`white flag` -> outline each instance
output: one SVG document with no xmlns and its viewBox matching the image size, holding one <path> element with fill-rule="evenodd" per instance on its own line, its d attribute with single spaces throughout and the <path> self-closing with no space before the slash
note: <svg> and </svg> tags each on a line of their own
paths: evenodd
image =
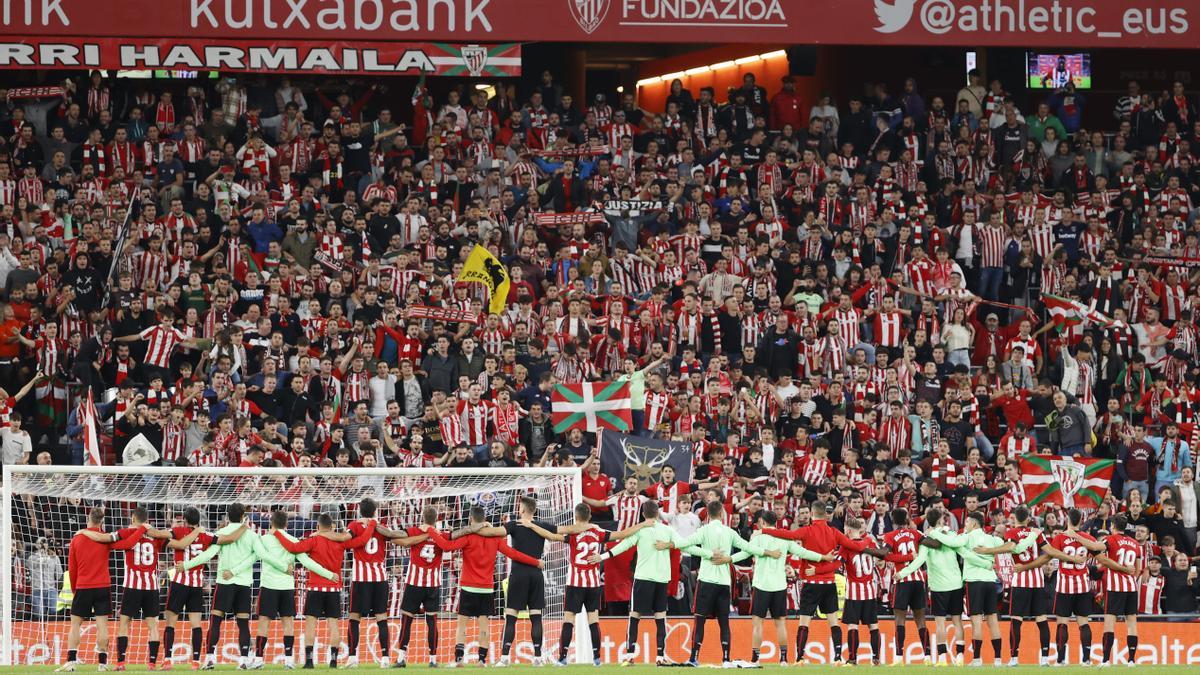
<svg viewBox="0 0 1200 675">
<path fill-rule="evenodd" d="M 83 443 L 85 455 L 85 464 L 98 466 L 103 464 L 99 440 L 99 434 L 97 424 L 97 413 L 94 403 L 93 390 L 88 386 L 87 396 L 83 404 L 81 412 L 81 422 L 83 426 Z"/>
</svg>

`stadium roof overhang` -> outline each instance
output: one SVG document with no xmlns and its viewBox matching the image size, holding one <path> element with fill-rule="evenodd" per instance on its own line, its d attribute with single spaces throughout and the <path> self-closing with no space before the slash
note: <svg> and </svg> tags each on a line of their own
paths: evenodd
<svg viewBox="0 0 1200 675">
<path fill-rule="evenodd" d="M 678 44 L 694 46 L 740 44 L 1098 48 L 1112 47 L 1191 49 L 1200 44 L 1200 0 L 166 0 L 27 0 L 3 3 L 0 22 L 0 68 L 168 68 L 292 72 L 354 72 L 456 74 L 455 66 L 476 75 L 483 64 L 503 76 L 507 61 L 519 58 L 519 42 Z M 172 63 L 170 57 L 175 46 L 183 49 Z"/>
</svg>

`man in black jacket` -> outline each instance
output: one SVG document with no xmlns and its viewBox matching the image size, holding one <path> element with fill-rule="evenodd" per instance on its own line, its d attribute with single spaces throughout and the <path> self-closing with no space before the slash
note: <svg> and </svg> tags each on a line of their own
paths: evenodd
<svg viewBox="0 0 1200 675">
<path fill-rule="evenodd" d="M 758 345 L 756 365 L 761 368 L 765 368 L 772 379 L 776 379 L 783 374 L 795 374 L 798 364 L 798 345 L 800 341 L 799 335 L 789 327 L 788 314 L 781 312 L 775 316 L 775 325 L 766 330 Z"/>
<path fill-rule="evenodd" d="M 838 132 L 838 142 L 839 148 L 847 143 L 852 143 L 855 154 L 861 154 L 866 150 L 874 136 L 875 124 L 871 113 L 863 104 L 861 98 L 855 97 L 849 100 L 850 112 L 840 120 Z"/>
<path fill-rule="evenodd" d="M 1161 510 L 1157 513 L 1147 516 L 1145 523 L 1149 529 L 1156 537 L 1160 543 L 1166 535 L 1172 536 L 1180 549 L 1189 555 L 1193 552 L 1188 548 L 1188 540 L 1185 536 L 1182 519 L 1177 512 L 1177 506 L 1171 499 L 1161 502 Z"/>
<path fill-rule="evenodd" d="M 1187 554 L 1180 552 L 1175 555 L 1174 559 L 1163 565 L 1162 572 L 1165 582 L 1161 596 L 1162 612 L 1167 614 L 1178 613 L 1194 613 L 1197 609 L 1197 596 L 1200 591 L 1200 579 L 1195 566 L 1191 566 Z"/>
<path fill-rule="evenodd" d="M 518 435 L 520 444 L 525 446 L 528 458 L 532 462 L 538 461 L 549 445 L 559 442 L 552 425 L 550 416 L 546 414 L 542 403 L 535 401 L 529 405 L 529 415 L 521 420 L 518 425 Z"/>
<path fill-rule="evenodd" d="M 281 391 L 278 397 L 278 402 L 281 413 L 281 418 L 290 428 L 297 422 L 308 422 L 310 418 L 314 420 L 319 417 L 319 409 L 306 388 L 302 377 L 292 377 L 289 382 L 289 387 Z"/>
<path fill-rule="evenodd" d="M 564 159 L 560 170 L 555 172 L 549 182 L 546 192 L 546 200 L 551 202 L 555 211 L 559 213 L 572 212 L 581 207 L 586 205 L 585 187 L 583 181 L 575 177 L 575 164 L 573 159 Z"/>
</svg>

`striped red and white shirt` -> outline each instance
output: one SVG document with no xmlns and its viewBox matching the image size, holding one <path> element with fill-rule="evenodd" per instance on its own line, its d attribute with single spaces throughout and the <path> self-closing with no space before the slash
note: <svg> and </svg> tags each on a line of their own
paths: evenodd
<svg viewBox="0 0 1200 675">
<path fill-rule="evenodd" d="M 406 585 L 425 588 L 438 587 L 442 586 L 442 572 L 444 551 L 433 541 L 428 540 L 410 548 L 410 560 L 405 580 Z M 420 528 L 411 527 L 406 529 L 409 536 L 417 536 L 424 533 Z M 449 537 L 449 533 L 439 533 L 445 537 Z"/>
<path fill-rule="evenodd" d="M 1060 561 L 1059 570 L 1056 576 L 1055 592 L 1061 594 L 1077 594 L 1090 592 L 1090 588 L 1087 565 L 1064 561 Z M 1050 544 L 1068 556 L 1080 556 L 1087 557 L 1089 553 L 1088 549 L 1078 542 L 1064 534 L 1057 534 Z M 1095 541 L 1090 535 L 1081 532 L 1082 537 Z"/>
<path fill-rule="evenodd" d="M 680 496 L 694 492 L 695 488 L 691 484 L 677 480 L 669 486 L 659 482 L 648 487 L 645 494 L 650 498 L 658 502 L 661 508 L 667 513 L 675 513 Z"/>
<path fill-rule="evenodd" d="M 1042 589 L 1045 584 L 1043 567 L 1038 567 L 1031 569 L 1014 573 L 1011 582 L 1011 588 L 1023 588 Z M 1040 536 L 1036 544 L 1021 552 L 1012 554 L 1013 565 L 1023 565 L 1031 563 L 1039 556 L 1041 546 L 1046 544 L 1044 536 Z M 1017 542 L 1028 536 L 1035 528 L 1020 526 L 1008 530 L 1003 538 L 1007 541 Z"/>
<path fill-rule="evenodd" d="M 487 431 L 488 423 L 492 416 L 490 403 L 482 400 L 474 404 L 464 400 L 457 403 L 457 413 L 461 420 L 465 441 L 468 445 L 475 446 L 485 444 L 488 438 Z"/>
<path fill-rule="evenodd" d="M 160 553 L 166 540 L 162 539 L 154 539 L 148 536 L 144 536 L 130 548 L 125 550 L 125 565 L 124 588 L 140 590 L 159 590 L 159 584 L 157 575 Z M 129 528 L 118 531 L 118 538 L 123 539 L 133 534 L 134 529 Z"/>
<path fill-rule="evenodd" d="M 671 398 L 667 392 L 660 392 L 646 391 L 646 421 L 645 419 L 646 428 L 651 430 L 657 429 L 660 424 L 668 418 L 670 408 Z"/>
<path fill-rule="evenodd" d="M 352 549 L 353 566 L 352 571 L 352 582 L 385 582 L 388 578 L 386 570 L 387 543 L 388 539 L 378 531 L 359 548 Z M 346 528 L 353 538 L 361 535 L 365 530 L 366 526 L 360 521 L 355 520 Z"/>
<path fill-rule="evenodd" d="M 208 533 L 201 533 L 187 548 L 174 551 L 174 563 L 181 563 L 186 562 L 199 555 L 216 541 L 216 537 Z M 180 571 L 176 570 L 172 572 L 171 582 L 191 587 L 203 587 L 206 565 L 201 565 L 192 569 Z M 185 526 L 172 528 L 172 538 L 178 540 L 183 539 L 189 535 L 194 528 Z"/>
<path fill-rule="evenodd" d="M 889 312 L 881 311 L 876 315 L 875 324 L 875 336 L 880 346 L 887 347 L 900 347 L 902 338 L 903 316 L 897 309 Z"/>
<path fill-rule="evenodd" d="M 1111 534 L 1105 538 L 1104 542 L 1107 547 L 1106 553 L 1109 558 L 1120 565 L 1133 568 L 1140 571 L 1145 563 L 1142 549 L 1135 540 L 1123 534 Z M 1116 571 L 1105 566 L 1104 571 L 1104 591 L 1109 592 L 1137 592 L 1139 587 L 1137 579 L 1134 575 Z"/>
<path fill-rule="evenodd" d="M 1151 575 L 1138 585 L 1138 614 L 1160 614 L 1162 593 L 1165 586 L 1165 578 L 1160 575 Z"/>
<path fill-rule="evenodd" d="M 343 399 L 348 406 L 352 402 L 362 401 L 366 401 L 370 399 L 370 389 L 369 384 L 370 374 L 365 371 L 352 371 L 343 374 L 337 373 L 341 377 L 337 378 L 342 381 L 344 385 L 343 394 Z"/>
<path fill-rule="evenodd" d="M 1049 258 L 1056 244 L 1056 239 L 1054 234 L 1052 225 L 1048 222 L 1044 222 L 1042 226 L 1030 229 L 1029 235 L 1034 252 L 1042 258 Z"/>
<path fill-rule="evenodd" d="M 606 504 L 611 508 L 619 530 L 634 526 L 642 521 L 641 505 L 649 499 L 641 494 L 631 496 L 622 491 L 606 499 Z"/>
<path fill-rule="evenodd" d="M 604 548 L 604 544 L 608 539 L 608 532 L 597 526 L 593 525 L 586 530 L 569 537 L 567 541 L 570 553 L 570 563 L 567 580 L 567 585 L 571 587 L 590 588 L 597 588 L 601 586 L 600 564 L 592 564 L 587 561 L 591 556 L 600 554 Z"/>
<path fill-rule="evenodd" d="M 830 482 L 832 474 L 832 464 L 829 460 L 813 456 L 805 459 L 801 475 L 801 479 L 806 483 L 810 485 L 819 485 Z"/>
<path fill-rule="evenodd" d="M 847 582 L 846 600 L 874 600 L 879 598 L 880 591 L 875 558 L 861 551 L 847 558 L 846 552 L 840 551 L 839 556 L 843 563 Z M 865 542 L 868 548 L 873 548 L 877 545 L 871 536 L 865 536 L 856 541 Z"/>
<path fill-rule="evenodd" d="M 149 342 L 146 351 L 145 363 L 161 368 L 169 368 L 171 355 L 178 344 L 188 338 L 184 333 L 174 328 L 164 328 L 160 325 L 155 325 L 144 330 L 138 335 Z"/>
<path fill-rule="evenodd" d="M 0 206 L 9 205 L 15 206 L 17 198 L 17 181 L 11 178 L 0 180 Z"/>
<path fill-rule="evenodd" d="M 169 421 L 163 425 L 163 435 L 162 458 L 163 462 L 168 465 L 172 464 L 184 454 L 187 424 L 177 425 Z"/>
<path fill-rule="evenodd" d="M 922 534 L 914 528 L 901 528 L 884 534 L 883 542 L 892 553 L 902 555 L 916 557 L 920 540 L 922 539 Z M 927 583 L 927 570 L 922 567 L 911 575 L 905 578 L 904 581 Z"/>
<path fill-rule="evenodd" d="M 981 267 L 1003 267 L 1003 257 L 1008 233 L 1004 227 L 985 224 L 975 228 L 979 248 L 981 255 Z"/>
</svg>

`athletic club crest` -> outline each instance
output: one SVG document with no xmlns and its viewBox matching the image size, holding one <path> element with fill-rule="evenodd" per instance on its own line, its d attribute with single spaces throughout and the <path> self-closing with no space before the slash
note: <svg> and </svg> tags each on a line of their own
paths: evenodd
<svg viewBox="0 0 1200 675">
<path fill-rule="evenodd" d="M 471 76 L 477 76 L 481 75 L 487 63 L 488 57 L 488 51 L 486 47 L 475 45 L 466 45 L 461 50 L 461 54 L 465 65 L 468 71 Z"/>
<path fill-rule="evenodd" d="M 1059 486 L 1064 504 L 1071 504 L 1075 494 L 1083 486 L 1084 480 L 1085 465 L 1071 459 L 1059 459 L 1050 461 L 1052 476 Z"/>
<path fill-rule="evenodd" d="M 573 17 L 584 32 L 590 34 L 596 30 L 606 17 L 610 4 L 610 0 L 567 0 Z"/>
</svg>

